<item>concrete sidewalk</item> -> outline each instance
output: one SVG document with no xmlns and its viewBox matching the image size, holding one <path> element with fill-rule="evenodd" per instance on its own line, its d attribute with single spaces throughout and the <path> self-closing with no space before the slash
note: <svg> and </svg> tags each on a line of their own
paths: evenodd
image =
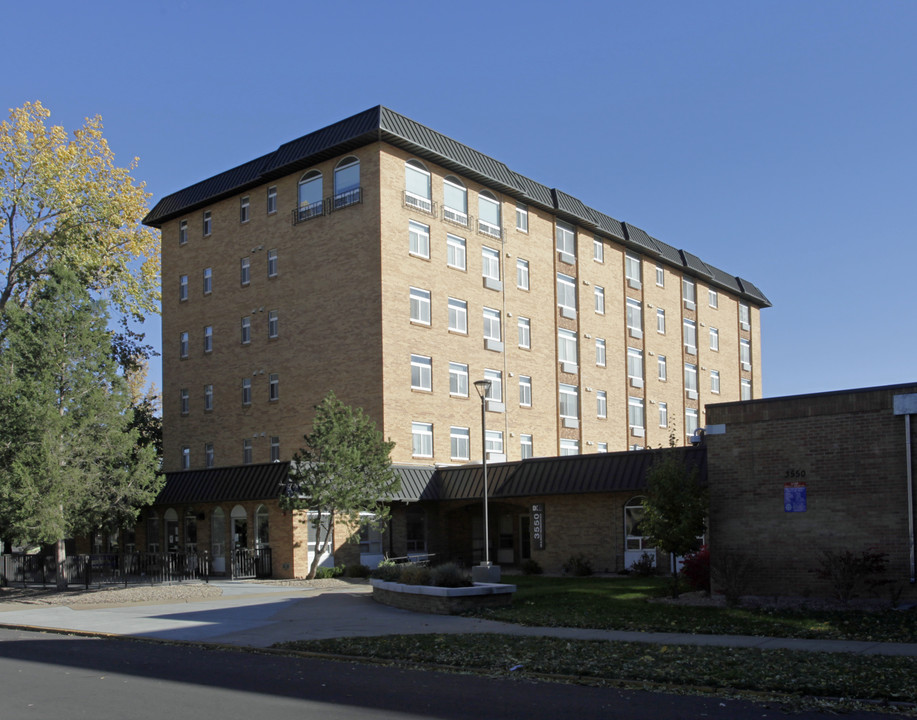
<svg viewBox="0 0 917 720">
<path fill-rule="evenodd" d="M 652 643 L 671 645 L 680 644 L 886 655 L 917 656 L 917 643 L 891 643 L 706 635 L 679 633 L 652 633 L 564 628 L 529 627 L 470 617 L 414 613 L 373 602 L 370 586 L 355 585 L 342 588 L 287 587 L 266 584 L 222 582 L 213 584 L 222 589 L 222 597 L 192 601 L 106 605 L 36 605 L 8 602 L 0 603 L 0 626 L 211 643 L 263 648 L 281 641 L 402 634 L 463 634 L 486 633 Z"/>
</svg>

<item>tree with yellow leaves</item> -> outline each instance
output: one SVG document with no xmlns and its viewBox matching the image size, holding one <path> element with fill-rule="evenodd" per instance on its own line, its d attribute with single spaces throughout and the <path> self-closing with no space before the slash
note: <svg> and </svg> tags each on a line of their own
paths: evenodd
<svg viewBox="0 0 917 720">
<path fill-rule="evenodd" d="M 61 265 L 71 269 L 88 290 L 105 295 L 117 311 L 138 317 L 159 310 L 159 233 L 141 225 L 149 197 L 142 182 L 135 182 L 130 173 L 136 166 L 136 157 L 127 168 L 118 167 L 102 131 L 101 118 L 90 118 L 70 137 L 63 127 L 46 125 L 50 112 L 38 101 L 10 110 L 9 120 L 0 124 L 0 318 L 9 303 L 23 308 L 48 279 L 54 266 Z"/>
</svg>

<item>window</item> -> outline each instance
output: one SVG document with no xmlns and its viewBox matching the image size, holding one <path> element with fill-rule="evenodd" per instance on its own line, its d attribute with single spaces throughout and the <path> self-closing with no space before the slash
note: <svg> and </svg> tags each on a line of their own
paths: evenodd
<svg viewBox="0 0 917 720">
<path fill-rule="evenodd" d="M 627 352 L 627 358 L 628 378 L 632 387 L 643 387 L 643 353 L 640 349 L 628 347 Z"/>
<path fill-rule="evenodd" d="M 716 394 L 720 394 L 720 376 L 718 370 L 710 370 L 710 378 L 711 392 Z"/>
<path fill-rule="evenodd" d="M 241 318 L 241 344 L 249 344 L 251 340 L 251 320 L 250 316 L 245 316 Z"/>
<path fill-rule="evenodd" d="M 533 436 L 530 434 L 520 434 L 520 453 L 521 459 L 525 459 L 533 457 Z"/>
<path fill-rule="evenodd" d="M 449 297 L 448 304 L 448 329 L 451 331 L 467 334 L 467 302 Z"/>
<path fill-rule="evenodd" d="M 684 333 L 684 344 L 686 353 L 693 355 L 696 355 L 697 351 L 696 332 L 696 324 L 694 320 L 684 319 L 683 323 Z"/>
<path fill-rule="evenodd" d="M 739 303 L 739 318 L 741 329 L 746 331 L 750 329 L 750 313 L 749 306 L 744 303 Z"/>
<path fill-rule="evenodd" d="M 750 379 L 742 378 L 740 382 L 740 399 L 744 401 L 745 400 L 752 400 L 752 388 Z"/>
<path fill-rule="evenodd" d="M 188 332 L 182 332 L 180 335 L 180 358 L 187 358 L 189 351 L 189 336 Z"/>
<path fill-rule="evenodd" d="M 719 351 L 718 332 L 718 328 L 709 327 L 709 333 L 710 349 L 714 351 Z"/>
<path fill-rule="evenodd" d="M 607 393 L 603 390 L 596 391 L 597 411 L 597 418 L 607 418 Z"/>
<path fill-rule="evenodd" d="M 708 289 L 708 303 L 711 308 L 718 308 L 718 294 L 716 290 L 712 289 Z"/>
<path fill-rule="evenodd" d="M 457 178 L 453 176 L 447 176 L 443 182 L 443 219 L 466 227 L 468 223 L 467 210 L 467 190 L 462 182 Z"/>
<path fill-rule="evenodd" d="M 206 296 L 212 292 L 212 268 L 208 267 L 203 269 L 203 292 Z"/>
<path fill-rule="evenodd" d="M 483 310 L 483 331 L 484 339 L 496 342 L 500 342 L 502 337 L 501 330 L 501 322 L 500 311 L 485 307 Z"/>
<path fill-rule="evenodd" d="M 451 234 L 447 234 L 447 264 L 451 267 L 462 270 L 466 270 L 466 243 L 465 239 L 459 237 Z"/>
<path fill-rule="evenodd" d="M 532 388 L 531 377 L 527 376 L 519 376 L 519 402 L 520 406 L 529 407 L 532 405 Z"/>
<path fill-rule="evenodd" d="M 478 230 L 483 234 L 498 238 L 502 238 L 502 230 L 501 207 L 499 202 L 493 194 L 485 190 L 479 193 L 478 200 L 478 212 L 479 216 L 478 223 Z"/>
<path fill-rule="evenodd" d="M 657 361 L 658 379 L 661 381 L 667 381 L 667 367 L 666 356 L 658 355 L 657 357 Z"/>
<path fill-rule="evenodd" d="M 212 229 L 212 218 L 211 211 L 203 211 L 203 236 L 206 237 L 211 235 Z"/>
<path fill-rule="evenodd" d="M 667 415 L 668 417 L 667 408 L 667 402 L 658 402 L 658 411 L 659 415 L 658 419 L 659 427 L 664 428 L 668 427 Z"/>
<path fill-rule="evenodd" d="M 204 385 L 204 411 L 213 411 L 213 388 L 212 384 Z"/>
<path fill-rule="evenodd" d="M 517 321 L 518 329 L 518 337 L 519 347 L 527 349 L 531 348 L 531 336 L 530 319 L 522 317 L 519 317 Z"/>
<path fill-rule="evenodd" d="M 205 467 L 210 468 L 214 467 L 214 463 L 215 459 L 214 454 L 214 447 L 212 443 L 205 443 Z"/>
<path fill-rule="evenodd" d="M 268 314 L 268 335 L 269 339 L 276 339 L 279 335 L 279 318 L 277 310 L 270 310 Z"/>
<path fill-rule="evenodd" d="M 188 470 L 190 467 L 190 447 L 186 446 L 182 446 L 181 451 L 181 470 Z M 155 537 L 155 534 L 152 536 Z"/>
<path fill-rule="evenodd" d="M 212 326 L 205 326 L 203 333 L 203 349 L 206 354 L 212 352 L 213 344 L 213 330 Z"/>
<path fill-rule="evenodd" d="M 657 307 L 657 332 L 660 334 L 665 334 L 666 329 L 665 310 Z"/>
<path fill-rule="evenodd" d="M 240 200 L 240 222 L 243 223 L 248 222 L 250 213 L 250 196 L 243 196 Z"/>
<path fill-rule="evenodd" d="M 598 314 L 604 314 L 605 310 L 605 299 L 604 288 L 600 286 L 594 286 L 595 306 L 595 312 Z"/>
<path fill-rule="evenodd" d="M 252 398 L 251 392 L 252 388 L 252 383 L 250 378 L 243 378 L 241 383 L 242 391 L 242 405 L 250 405 Z"/>
<path fill-rule="evenodd" d="M 426 325 L 431 325 L 431 306 L 430 291 L 412 287 L 410 289 L 410 321 Z"/>
<path fill-rule="evenodd" d="M 521 232 L 528 233 L 528 213 L 527 206 L 521 203 L 516 203 L 516 228 Z"/>
<path fill-rule="evenodd" d="M 750 370 L 751 368 L 750 342 L 746 339 L 740 339 L 740 360 L 742 364 L 742 369 L 746 371 Z"/>
<path fill-rule="evenodd" d="M 558 272 L 557 277 L 557 299 L 558 305 L 561 309 L 561 314 L 570 318 L 575 318 L 576 312 L 576 288 L 574 278 Z"/>
<path fill-rule="evenodd" d="M 696 289 L 695 282 L 688 278 L 683 278 L 682 287 L 683 285 L 683 298 L 684 304 L 687 309 L 694 310 L 696 306 Z"/>
<path fill-rule="evenodd" d="M 602 240 L 598 237 L 594 237 L 594 243 L 593 247 L 594 251 L 594 259 L 596 262 L 603 263 L 604 261 L 604 246 Z"/>
<path fill-rule="evenodd" d="M 491 384 L 485 396 L 486 400 L 496 403 L 503 403 L 502 382 L 502 372 L 497 370 L 485 369 L 484 374 L 484 379 L 490 380 Z"/>
<path fill-rule="evenodd" d="M 517 288 L 528 291 L 530 288 L 529 261 L 524 259 L 517 259 Z"/>
<path fill-rule="evenodd" d="M 250 283 L 250 258 L 246 257 L 240 260 L 240 282 L 244 287 Z"/>
<path fill-rule="evenodd" d="M 664 287 L 664 283 L 665 275 L 663 266 L 656 264 L 656 285 L 660 287 Z"/>
<path fill-rule="evenodd" d="M 432 391 L 432 361 L 430 357 L 411 354 L 411 388 L 415 390 Z"/>
<path fill-rule="evenodd" d="M 300 222 L 323 215 L 323 181 L 322 174 L 316 170 L 311 170 L 303 175 L 298 184 L 298 196 L 297 221 Z"/>
<path fill-rule="evenodd" d="M 432 213 L 431 192 L 431 175 L 418 160 L 410 160 L 405 163 L 405 194 L 404 199 L 405 205 L 416 208 L 424 212 Z"/>
<path fill-rule="evenodd" d="M 450 434 L 451 458 L 454 460 L 468 460 L 470 457 L 470 430 L 466 427 L 451 427 Z"/>
<path fill-rule="evenodd" d="M 568 363 L 574 366 L 573 370 L 575 373 L 575 367 L 577 363 L 577 337 L 575 332 L 560 328 L 558 331 L 558 360 L 563 363 Z"/>
<path fill-rule="evenodd" d="M 278 273 L 278 252 L 275 248 L 268 251 L 267 258 L 267 270 L 269 278 L 277 277 Z"/>
<path fill-rule="evenodd" d="M 462 363 L 450 362 L 449 365 L 450 389 L 450 395 L 462 397 L 467 397 L 469 389 L 468 380 L 468 366 Z"/>
<path fill-rule="evenodd" d="M 189 393 L 186 388 L 180 388 L 180 413 L 184 415 L 188 414 L 190 409 L 190 402 Z"/>
<path fill-rule="evenodd" d="M 602 367 L 606 366 L 606 341 L 601 338 L 596 338 L 596 365 Z"/>
<path fill-rule="evenodd" d="M 270 441 L 270 462 L 280 462 L 280 440 L 279 436 L 271 436 Z"/>
<path fill-rule="evenodd" d="M 360 178 L 360 162 L 355 156 L 348 156 L 338 163 L 334 171 L 334 183 L 333 206 L 335 210 L 357 203 L 361 201 Z"/>
<path fill-rule="evenodd" d="M 629 287 L 636 289 L 642 288 L 641 277 L 641 261 L 639 256 L 631 253 L 625 253 L 625 275 Z"/>
<path fill-rule="evenodd" d="M 493 455 L 503 455 L 504 451 L 503 434 L 501 431 L 492 431 L 488 430 L 485 434 L 485 451 L 489 459 Z"/>
<path fill-rule="evenodd" d="M 626 308 L 626 322 L 629 335 L 636 338 L 642 338 L 642 306 L 640 302 L 634 299 L 628 297 Z"/>
<path fill-rule="evenodd" d="M 277 210 L 277 186 L 270 186 L 267 190 L 267 214 L 274 214 Z"/>
<path fill-rule="evenodd" d="M 188 298 L 188 275 L 181 275 L 179 283 L 179 301 L 186 301 Z"/>
<path fill-rule="evenodd" d="M 243 440 L 243 453 L 242 464 L 252 464 L 252 440 L 248 438 Z"/>
<path fill-rule="evenodd" d="M 279 399 L 279 374 L 273 373 L 269 375 L 269 401 L 275 401 Z"/>
<path fill-rule="evenodd" d="M 686 436 L 690 437 L 694 435 L 698 427 L 698 410 L 695 408 L 686 408 L 685 413 L 685 424 Z"/>
<path fill-rule="evenodd" d="M 412 422 L 412 454 L 416 457 L 433 457 L 433 428 L 432 423 L 416 422 Z"/>
<path fill-rule="evenodd" d="M 430 258 L 430 239 L 428 226 L 412 220 L 409 223 L 409 253 L 419 257 Z"/>
<path fill-rule="evenodd" d="M 697 392 L 698 388 L 697 381 L 697 366 L 693 364 L 685 364 L 685 388 L 689 396 L 693 399 L 697 397 Z"/>
<path fill-rule="evenodd" d="M 558 220 L 556 223 L 556 248 L 561 257 L 562 261 L 572 264 L 575 262 L 575 235 L 573 226 L 565 222 Z"/>
<path fill-rule="evenodd" d="M 179 224 L 179 244 L 182 245 L 186 244 L 188 239 L 188 220 L 181 220 Z"/>
<path fill-rule="evenodd" d="M 564 456 L 579 455 L 579 445 L 577 440 L 562 438 L 559 444 L 560 456 Z"/>
<path fill-rule="evenodd" d="M 607 442 L 598 442 L 597 445 L 597 452 L 600 453 L 607 453 L 608 451 L 608 446 Z"/>
<path fill-rule="evenodd" d="M 498 251 L 486 246 L 482 248 L 482 275 L 485 280 L 490 280 L 499 285 L 500 279 L 500 255 Z M 489 285 L 485 281 L 485 286 L 492 287 L 492 289 L 503 289 Z"/>
<path fill-rule="evenodd" d="M 632 435 L 640 437 L 645 436 L 645 428 L 644 399 L 637 397 L 628 397 L 629 426 Z"/>
<path fill-rule="evenodd" d="M 576 386 L 560 383 L 559 386 L 559 406 L 561 419 L 578 419 L 578 390 Z"/>
</svg>

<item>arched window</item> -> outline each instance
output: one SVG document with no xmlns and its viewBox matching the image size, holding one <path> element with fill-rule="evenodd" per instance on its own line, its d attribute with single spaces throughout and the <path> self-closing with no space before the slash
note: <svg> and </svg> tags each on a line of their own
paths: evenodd
<svg viewBox="0 0 917 720">
<path fill-rule="evenodd" d="M 298 186 L 298 220 L 302 221 L 323 214 L 322 192 L 322 174 L 316 170 L 311 170 L 303 175 Z"/>
<path fill-rule="evenodd" d="M 233 548 L 235 549 L 248 547 L 248 525 L 247 514 L 244 508 L 237 504 L 231 511 L 232 533 L 232 538 Z"/>
<path fill-rule="evenodd" d="M 459 224 L 466 227 L 468 222 L 467 209 L 467 190 L 462 181 L 454 176 L 448 176 L 444 178 L 443 187 L 443 219 Z"/>
<path fill-rule="evenodd" d="M 157 513 L 153 511 L 149 511 L 147 518 L 147 548 L 148 552 L 156 553 L 160 552 L 161 544 L 161 534 L 160 519 Z"/>
<path fill-rule="evenodd" d="M 334 170 L 334 209 L 339 209 L 360 202 L 361 198 L 360 177 L 360 161 L 355 156 L 348 156 L 340 161 Z"/>
<path fill-rule="evenodd" d="M 405 162 L 405 187 L 404 202 L 407 206 L 416 208 L 427 213 L 432 213 L 431 188 L 431 174 L 419 161 L 412 159 Z"/>
<path fill-rule="evenodd" d="M 257 509 L 255 515 L 255 542 L 256 548 L 269 547 L 269 513 L 268 508 L 264 505 L 260 505 Z"/>
<path fill-rule="evenodd" d="M 189 508 L 186 512 L 184 520 L 184 534 L 185 552 L 191 554 L 197 553 L 197 518 Z"/>
<path fill-rule="evenodd" d="M 168 508 L 164 515 L 166 534 L 166 550 L 169 552 L 177 552 L 179 549 L 179 530 L 178 515 L 174 508 Z"/>
<path fill-rule="evenodd" d="M 500 203 L 492 193 L 486 190 L 479 192 L 479 207 L 478 212 L 479 218 L 478 229 L 481 233 L 498 238 L 502 236 L 501 213 Z"/>
<path fill-rule="evenodd" d="M 645 514 L 645 510 L 642 503 L 644 498 L 640 495 L 631 499 L 625 504 L 624 513 L 625 543 L 625 549 L 629 551 L 644 551 L 646 538 L 643 534 L 641 526 Z"/>
</svg>

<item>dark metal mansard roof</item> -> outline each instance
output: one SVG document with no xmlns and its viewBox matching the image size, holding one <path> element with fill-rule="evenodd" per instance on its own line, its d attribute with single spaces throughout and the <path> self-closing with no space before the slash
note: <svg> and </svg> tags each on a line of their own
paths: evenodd
<svg viewBox="0 0 917 720">
<path fill-rule="evenodd" d="M 282 145 L 275 151 L 195 184 L 161 199 L 144 219 L 146 225 L 160 227 L 166 222 L 191 211 L 376 141 L 386 142 L 524 202 L 547 210 L 562 218 L 606 235 L 643 254 L 679 266 L 687 273 L 729 290 L 765 308 L 772 304 L 756 286 L 744 279 L 716 270 L 691 254 L 676 249 L 636 228 L 590 208 L 576 198 L 556 189 L 550 189 L 511 170 L 503 163 L 382 106 L 377 106 Z"/>
<path fill-rule="evenodd" d="M 651 465 L 667 453 L 678 453 L 687 464 L 697 466 L 701 482 L 706 482 L 706 450 L 702 447 L 681 448 L 538 458 L 488 465 L 488 495 L 493 499 L 532 496 L 581 494 L 631 491 L 638 492 L 645 488 L 646 473 Z M 155 501 L 155 505 L 266 500 L 279 498 L 288 473 L 289 462 L 168 473 L 166 484 Z M 406 502 L 478 499 L 483 498 L 483 467 L 479 464 L 443 467 L 394 465 L 393 469 L 401 476 L 401 489 L 389 500 Z"/>
</svg>

